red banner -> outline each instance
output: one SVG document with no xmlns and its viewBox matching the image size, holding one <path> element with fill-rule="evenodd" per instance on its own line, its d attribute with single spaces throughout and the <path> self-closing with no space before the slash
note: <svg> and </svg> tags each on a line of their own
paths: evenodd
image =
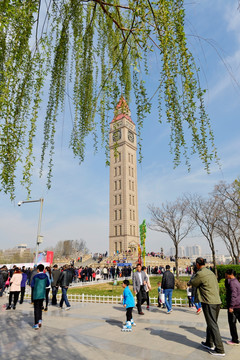
<svg viewBox="0 0 240 360">
<path fill-rule="evenodd" d="M 51 265 L 53 262 L 54 252 L 52 251 L 47 251 L 46 260 L 47 263 L 48 261 Z"/>
</svg>

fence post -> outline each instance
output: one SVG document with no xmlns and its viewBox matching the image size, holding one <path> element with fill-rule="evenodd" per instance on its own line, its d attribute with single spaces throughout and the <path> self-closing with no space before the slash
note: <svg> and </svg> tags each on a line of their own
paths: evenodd
<svg viewBox="0 0 240 360">
<path fill-rule="evenodd" d="M 82 295 L 82 302 L 84 302 L 84 292 Z"/>
</svg>

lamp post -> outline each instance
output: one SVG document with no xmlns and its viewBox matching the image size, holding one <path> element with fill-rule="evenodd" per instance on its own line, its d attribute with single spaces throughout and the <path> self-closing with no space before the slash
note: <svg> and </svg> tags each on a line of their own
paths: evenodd
<svg viewBox="0 0 240 360">
<path fill-rule="evenodd" d="M 38 258 L 38 256 L 39 244 L 43 242 L 42 241 L 43 236 L 40 235 L 41 227 L 42 214 L 43 202 L 44 200 L 45 199 L 41 198 L 37 200 L 30 200 L 22 201 L 18 202 L 18 206 L 20 206 L 25 203 L 31 203 L 40 202 L 40 210 L 38 223 L 37 236 L 36 249 L 35 264 L 37 264 Z"/>
</svg>

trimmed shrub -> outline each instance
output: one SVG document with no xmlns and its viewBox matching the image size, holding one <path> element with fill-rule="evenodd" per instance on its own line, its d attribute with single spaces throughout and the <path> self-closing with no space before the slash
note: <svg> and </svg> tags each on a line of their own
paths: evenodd
<svg viewBox="0 0 240 360">
<path fill-rule="evenodd" d="M 221 279 L 219 282 L 219 291 L 221 302 L 222 302 L 221 307 L 225 309 L 227 308 L 226 295 L 225 280 L 226 279 Z"/>
<path fill-rule="evenodd" d="M 225 274 L 227 269 L 232 269 L 236 271 L 236 275 L 237 273 L 240 277 L 240 265 L 236 265 L 231 264 L 227 265 L 217 265 L 218 279 L 219 282 L 221 279 L 225 279 Z"/>
</svg>

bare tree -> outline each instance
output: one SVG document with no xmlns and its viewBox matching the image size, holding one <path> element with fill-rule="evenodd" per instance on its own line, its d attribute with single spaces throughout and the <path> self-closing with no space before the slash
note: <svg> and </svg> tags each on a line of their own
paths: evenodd
<svg viewBox="0 0 240 360">
<path fill-rule="evenodd" d="M 70 240 L 58 241 L 54 249 L 54 253 L 56 257 L 69 256 L 74 257 L 77 255 L 84 255 L 89 253 L 89 249 L 87 247 L 86 241 L 82 239 L 78 240 Z"/>
<path fill-rule="evenodd" d="M 240 195 L 235 183 L 229 184 L 223 183 L 225 182 L 221 182 L 215 186 L 213 193 L 214 197 L 219 204 L 219 208 L 221 209 L 221 213 L 216 224 L 217 232 L 223 240 L 227 248 L 229 253 L 232 258 L 232 262 L 239 265 L 240 253 Z"/>
<path fill-rule="evenodd" d="M 205 199 L 200 196 L 196 194 L 194 195 L 185 195 L 188 205 L 189 210 L 189 214 L 198 226 L 200 230 L 203 235 L 207 240 L 212 253 L 213 264 L 214 266 L 215 272 L 217 275 L 216 261 L 215 250 L 215 246 L 214 241 L 216 233 L 216 226 L 218 219 L 220 210 L 219 209 L 219 202 L 213 197 L 208 198 L 210 199 Z"/>
<path fill-rule="evenodd" d="M 167 202 L 166 204 L 162 204 L 161 208 L 156 207 L 153 205 L 148 206 L 151 216 L 151 223 L 147 226 L 153 230 L 168 234 L 173 242 L 175 249 L 175 258 L 176 274 L 177 278 L 179 277 L 178 260 L 178 248 L 179 244 L 189 233 L 193 228 L 193 222 L 191 219 L 189 222 L 188 209 L 187 202 L 183 199 L 178 198 L 174 203 Z"/>
</svg>

